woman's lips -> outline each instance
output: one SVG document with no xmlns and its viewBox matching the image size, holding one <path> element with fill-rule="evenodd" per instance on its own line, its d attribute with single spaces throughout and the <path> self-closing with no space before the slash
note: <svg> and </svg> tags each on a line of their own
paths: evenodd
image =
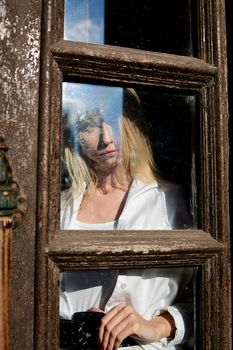
<svg viewBox="0 0 233 350">
<path fill-rule="evenodd" d="M 115 153 L 119 151 L 117 149 L 113 149 L 115 150 L 111 150 L 102 152 L 99 153 L 99 156 L 104 156 L 110 154 L 108 155 Z"/>
<path fill-rule="evenodd" d="M 108 159 L 114 159 L 118 157 L 118 150 L 112 150 L 110 151 L 106 151 L 103 153 L 99 154 L 99 159 L 100 161 L 104 161 Z"/>
</svg>

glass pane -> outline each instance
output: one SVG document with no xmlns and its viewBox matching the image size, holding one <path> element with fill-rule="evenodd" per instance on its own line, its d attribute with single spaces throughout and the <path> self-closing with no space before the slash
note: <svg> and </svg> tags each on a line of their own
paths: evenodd
<svg viewBox="0 0 233 350">
<path fill-rule="evenodd" d="M 195 323 L 197 312 L 197 295 L 196 291 L 198 274 L 198 268 L 187 268 L 175 267 L 169 268 L 130 269 L 122 270 L 86 270 L 65 271 L 61 276 L 60 301 L 60 345 L 62 349 L 84 349 L 100 350 L 114 344 L 116 348 L 153 350 L 164 349 L 196 349 L 195 331 Z M 100 326 L 101 318 L 106 327 Z M 167 341 L 170 346 L 165 346 Z"/>
<path fill-rule="evenodd" d="M 182 92 L 152 88 L 130 88 L 74 83 L 63 83 L 62 149 L 61 229 L 97 229 L 146 230 L 183 229 L 197 226 L 195 162 L 195 148 L 196 96 Z"/>
<path fill-rule="evenodd" d="M 196 43 L 197 38 L 196 17 L 196 1 L 190 0 L 181 0 L 177 1 L 163 0 L 156 1 L 152 0 L 146 0 L 135 3 L 135 0 L 105 0 L 65 0 L 64 38 L 68 40 L 92 43 L 115 45 L 124 47 L 191 56 L 197 56 Z"/>
</svg>

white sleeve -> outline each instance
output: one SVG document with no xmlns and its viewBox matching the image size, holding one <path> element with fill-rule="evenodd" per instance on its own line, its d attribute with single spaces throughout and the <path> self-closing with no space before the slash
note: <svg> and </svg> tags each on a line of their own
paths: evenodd
<svg viewBox="0 0 233 350">
<path fill-rule="evenodd" d="M 159 341 L 163 344 L 167 346 L 169 343 L 169 346 L 174 346 L 179 344 L 183 342 L 184 341 L 185 331 L 185 325 L 184 320 L 181 313 L 180 313 L 179 309 L 174 306 L 169 306 L 167 307 L 163 307 L 165 308 L 156 311 L 155 316 L 157 316 L 161 315 L 165 312 L 169 312 L 169 314 L 173 317 L 175 324 L 176 329 L 174 338 L 169 339 L 171 338 L 163 338 Z"/>
</svg>

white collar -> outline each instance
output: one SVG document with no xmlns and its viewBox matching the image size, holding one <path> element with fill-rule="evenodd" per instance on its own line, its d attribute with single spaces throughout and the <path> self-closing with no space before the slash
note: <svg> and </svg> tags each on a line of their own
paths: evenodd
<svg viewBox="0 0 233 350">
<path fill-rule="evenodd" d="M 140 180 L 134 179 L 129 190 L 128 197 L 129 198 L 133 197 L 142 193 L 152 188 L 158 188 L 158 183 L 155 179 L 155 181 L 151 183 L 146 183 Z"/>
<path fill-rule="evenodd" d="M 129 201 L 130 201 L 139 195 L 153 188 L 158 188 L 159 186 L 158 182 L 155 180 L 154 182 L 150 183 L 146 183 L 140 180 L 136 179 L 134 179 L 130 187 L 129 191 L 123 210 L 121 214 L 122 215 Z M 77 209 L 79 209 L 85 190 L 85 186 L 83 186 L 83 190 L 82 191 L 78 196 L 74 194 L 73 197 L 73 213 L 76 212 Z"/>
</svg>

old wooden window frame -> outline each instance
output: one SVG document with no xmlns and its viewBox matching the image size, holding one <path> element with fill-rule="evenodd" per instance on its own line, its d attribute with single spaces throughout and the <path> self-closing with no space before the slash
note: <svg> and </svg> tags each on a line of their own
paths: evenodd
<svg viewBox="0 0 233 350">
<path fill-rule="evenodd" d="M 226 70 L 225 19 L 224 13 L 225 5 L 223 0 L 197 0 L 199 36 L 199 58 L 186 57 L 124 48 L 70 42 L 62 40 L 63 26 L 63 0 L 44 0 L 43 5 L 41 62 L 38 190 L 38 205 L 36 259 L 35 349 L 58 349 L 58 297 L 60 272 L 66 269 L 105 268 L 135 267 L 135 261 L 138 267 L 169 266 L 198 266 L 201 272 L 200 313 L 200 348 L 205 349 L 231 349 L 230 275 L 229 236 L 228 181 L 228 138 Z M 196 90 L 200 95 L 200 177 L 199 181 L 200 199 L 199 203 L 201 230 L 162 232 L 103 232 L 67 232 L 59 230 L 60 175 L 60 143 L 61 85 L 64 76 L 86 82 L 108 82 L 159 86 L 171 88 Z"/>
</svg>

